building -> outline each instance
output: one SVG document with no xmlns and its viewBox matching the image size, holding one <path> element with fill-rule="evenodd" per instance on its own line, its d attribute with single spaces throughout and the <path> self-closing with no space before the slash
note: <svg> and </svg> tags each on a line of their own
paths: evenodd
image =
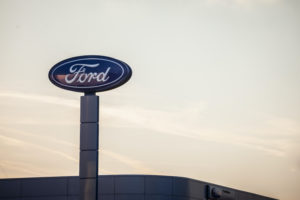
<svg viewBox="0 0 300 200">
<path fill-rule="evenodd" d="M 98 200 L 209 200 L 275 200 L 271 198 L 234 189 L 209 183 L 182 177 L 166 176 L 144 175 L 102 175 L 98 177 Z M 0 179 L 0 200 L 79 200 L 79 187 L 80 189 L 79 177 L 75 176 L 69 176 L 67 177 L 55 177 L 33 178 L 22 178 Z"/>
</svg>

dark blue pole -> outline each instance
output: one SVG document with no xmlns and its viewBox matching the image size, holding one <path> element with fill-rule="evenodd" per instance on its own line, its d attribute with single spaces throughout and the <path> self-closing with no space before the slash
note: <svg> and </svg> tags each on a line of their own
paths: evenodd
<svg viewBox="0 0 300 200">
<path fill-rule="evenodd" d="M 99 96 L 96 96 L 95 93 L 85 93 L 85 95 L 81 96 L 80 117 L 80 164 L 79 168 L 80 184 L 80 200 L 97 200 L 98 194 L 98 150 L 99 146 L 98 141 L 98 133 L 99 111 Z"/>
</svg>

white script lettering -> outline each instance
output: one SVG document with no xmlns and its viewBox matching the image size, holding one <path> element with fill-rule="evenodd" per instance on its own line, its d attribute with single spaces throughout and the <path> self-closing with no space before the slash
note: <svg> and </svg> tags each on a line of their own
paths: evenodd
<svg viewBox="0 0 300 200">
<path fill-rule="evenodd" d="M 95 68 L 99 66 L 99 62 L 98 64 L 76 64 L 72 65 L 69 69 L 70 74 L 66 75 L 65 78 L 66 83 L 70 84 L 76 82 L 83 83 L 88 82 L 89 84 L 92 80 L 96 80 L 98 82 L 106 82 L 109 78 L 108 74 L 111 68 L 109 67 L 107 68 L 105 72 L 99 72 L 101 73 L 94 72 L 86 73 L 86 69 L 89 68 Z"/>
</svg>

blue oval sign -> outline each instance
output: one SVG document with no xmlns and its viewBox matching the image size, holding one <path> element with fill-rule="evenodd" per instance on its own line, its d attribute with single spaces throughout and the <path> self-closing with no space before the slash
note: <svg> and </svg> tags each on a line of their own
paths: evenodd
<svg viewBox="0 0 300 200">
<path fill-rule="evenodd" d="M 49 72 L 49 78 L 52 83 L 57 86 L 61 88 L 73 91 L 80 92 L 90 93 L 91 92 L 99 92 L 109 90 L 118 87 L 127 82 L 130 78 L 132 74 L 131 68 L 125 63 L 119 60 L 113 58 L 102 56 L 92 55 L 87 56 L 83 56 L 73 57 L 62 61 L 53 66 Z"/>
</svg>

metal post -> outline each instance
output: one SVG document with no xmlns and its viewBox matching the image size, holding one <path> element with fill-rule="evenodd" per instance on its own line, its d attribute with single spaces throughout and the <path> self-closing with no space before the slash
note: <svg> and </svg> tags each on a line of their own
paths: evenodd
<svg viewBox="0 0 300 200">
<path fill-rule="evenodd" d="M 80 200 L 97 200 L 98 194 L 98 132 L 99 110 L 99 97 L 94 94 L 96 93 L 85 93 L 85 95 L 81 96 L 80 117 L 80 164 L 79 168 L 80 184 Z"/>
</svg>

